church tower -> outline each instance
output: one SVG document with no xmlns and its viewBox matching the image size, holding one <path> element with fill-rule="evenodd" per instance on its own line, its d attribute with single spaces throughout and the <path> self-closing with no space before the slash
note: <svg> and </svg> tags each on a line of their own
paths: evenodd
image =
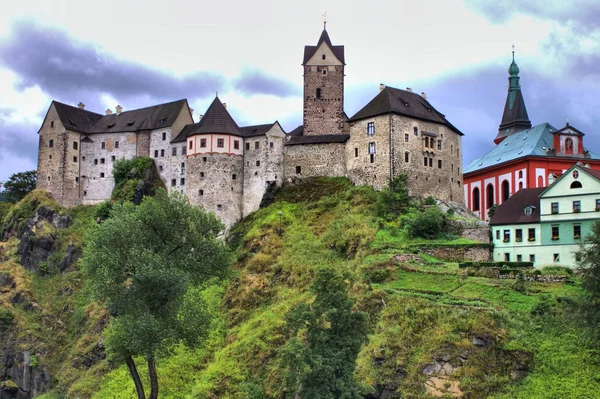
<svg viewBox="0 0 600 399">
<path fill-rule="evenodd" d="M 325 24 L 323 31 L 316 46 L 305 46 L 303 63 L 304 71 L 304 104 L 303 115 L 304 135 L 321 135 L 342 134 L 344 127 L 344 69 L 345 65 L 344 54 L 344 46 L 333 45 L 326 30 Z"/>
<path fill-rule="evenodd" d="M 528 116 L 521 90 L 519 74 L 519 69 L 514 59 L 514 47 L 513 45 L 512 62 L 508 69 L 509 75 L 509 82 L 508 93 L 503 115 L 498 134 L 494 140 L 496 144 L 500 143 L 504 138 L 517 132 L 531 128 L 531 123 Z"/>
</svg>

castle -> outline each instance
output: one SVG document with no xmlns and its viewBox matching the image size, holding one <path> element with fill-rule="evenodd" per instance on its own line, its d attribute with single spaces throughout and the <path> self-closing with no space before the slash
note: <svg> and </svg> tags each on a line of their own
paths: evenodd
<svg viewBox="0 0 600 399">
<path fill-rule="evenodd" d="M 380 93 L 349 119 L 344 112 L 344 79 L 345 59 L 344 46 L 333 45 L 325 28 L 315 46 L 304 46 L 304 63 L 303 124 L 287 134 L 277 122 L 240 128 L 217 96 L 198 122 L 194 123 L 191 110 L 186 99 L 130 111 L 117 106 L 114 114 L 110 109 L 103 115 L 86 110 L 82 102 L 76 107 L 52 101 L 39 132 L 38 174 L 37 187 L 47 191 L 62 205 L 95 204 L 110 198 L 114 183 L 112 168 L 117 159 L 148 156 L 153 158 L 161 178 L 169 191 L 181 191 L 193 203 L 215 213 L 228 226 L 257 209 L 266 191 L 281 185 L 285 180 L 317 176 L 346 176 L 355 183 L 380 189 L 389 184 L 390 179 L 402 174 L 407 174 L 409 192 L 413 195 L 431 196 L 463 203 L 462 172 L 462 133 L 428 102 L 425 95 L 380 85 Z"/>
</svg>

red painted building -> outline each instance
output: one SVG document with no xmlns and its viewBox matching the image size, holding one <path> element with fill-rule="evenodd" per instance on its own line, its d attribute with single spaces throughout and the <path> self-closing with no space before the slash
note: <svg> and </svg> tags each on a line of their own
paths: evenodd
<svg viewBox="0 0 600 399">
<path fill-rule="evenodd" d="M 502 120 L 498 134 L 494 140 L 496 146 L 482 157 L 471 162 L 464 171 L 463 180 L 466 206 L 484 220 L 488 219 L 488 209 L 495 204 L 501 204 L 517 191 L 523 188 L 547 187 L 553 180 L 560 176 L 574 164 L 578 163 L 595 170 L 600 170 L 600 156 L 590 152 L 583 146 L 584 133 L 568 124 L 561 129 L 556 129 L 551 124 L 545 123 L 532 127 L 528 117 L 519 82 L 519 70 L 515 62 L 513 52 L 513 60 L 509 68 L 509 88 Z"/>
</svg>

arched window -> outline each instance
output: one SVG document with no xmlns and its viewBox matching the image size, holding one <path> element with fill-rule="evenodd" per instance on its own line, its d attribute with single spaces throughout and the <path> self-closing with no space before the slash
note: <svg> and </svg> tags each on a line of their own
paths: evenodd
<svg viewBox="0 0 600 399">
<path fill-rule="evenodd" d="M 520 178 L 524 177 L 523 176 L 523 171 L 519 171 L 518 176 Z"/>
<path fill-rule="evenodd" d="M 494 197 L 495 199 L 494 192 L 494 188 L 492 184 L 488 184 L 487 189 L 486 187 L 487 197 L 486 209 L 488 209 L 492 207 L 492 206 L 495 202 Z"/>
<path fill-rule="evenodd" d="M 577 181 L 573 181 L 575 182 L 571 183 L 570 187 L 571 189 L 578 188 L 582 188 L 582 186 L 581 182 Z"/>
<path fill-rule="evenodd" d="M 573 142 L 572 138 L 566 138 L 565 141 L 565 148 L 566 152 L 568 152 L 572 153 L 573 151 Z"/>
<path fill-rule="evenodd" d="M 501 188 L 502 188 L 502 198 L 503 202 L 507 200 L 509 198 L 510 192 L 510 186 L 508 181 L 507 180 L 503 180 Z"/>
<path fill-rule="evenodd" d="M 317 88 L 316 91 L 316 98 L 321 98 L 321 88 Z"/>
<path fill-rule="evenodd" d="M 473 211 L 479 211 L 480 209 L 480 192 L 478 187 L 475 187 L 473 190 L 473 195 L 472 204 Z"/>
<path fill-rule="evenodd" d="M 543 176 L 538 176 L 537 181 L 537 187 L 539 188 L 544 187 L 543 178 Z"/>
</svg>

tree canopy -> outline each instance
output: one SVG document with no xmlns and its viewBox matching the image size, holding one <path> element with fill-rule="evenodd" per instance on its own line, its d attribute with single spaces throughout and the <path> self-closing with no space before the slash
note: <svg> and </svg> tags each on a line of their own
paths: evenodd
<svg viewBox="0 0 600 399">
<path fill-rule="evenodd" d="M 156 398 L 158 387 L 154 362 L 157 353 L 167 350 L 174 344 L 182 341 L 190 345 L 198 345 L 208 332 L 210 321 L 205 305 L 195 293 L 195 288 L 225 276 L 230 259 L 229 251 L 222 241 L 217 238 L 224 226 L 215 216 L 189 204 L 186 198 L 175 193 L 171 197 L 163 189 L 154 197 L 146 197 L 138 207 L 130 203 L 114 205 L 108 218 L 90 231 L 83 259 L 84 270 L 90 278 L 94 294 L 100 302 L 106 305 L 112 316 L 106 335 L 106 344 L 109 355 L 114 361 L 123 361 L 128 365 L 140 399 L 145 397 L 132 356 L 144 356 L 148 362 L 151 385 L 151 398 Z"/>
<path fill-rule="evenodd" d="M 36 185 L 37 170 L 32 170 L 30 171 L 16 173 L 10 176 L 8 180 L 0 183 L 4 189 L 1 193 L 4 201 L 11 202 L 18 202 L 23 198 L 31 191 L 35 189 Z"/>
</svg>

